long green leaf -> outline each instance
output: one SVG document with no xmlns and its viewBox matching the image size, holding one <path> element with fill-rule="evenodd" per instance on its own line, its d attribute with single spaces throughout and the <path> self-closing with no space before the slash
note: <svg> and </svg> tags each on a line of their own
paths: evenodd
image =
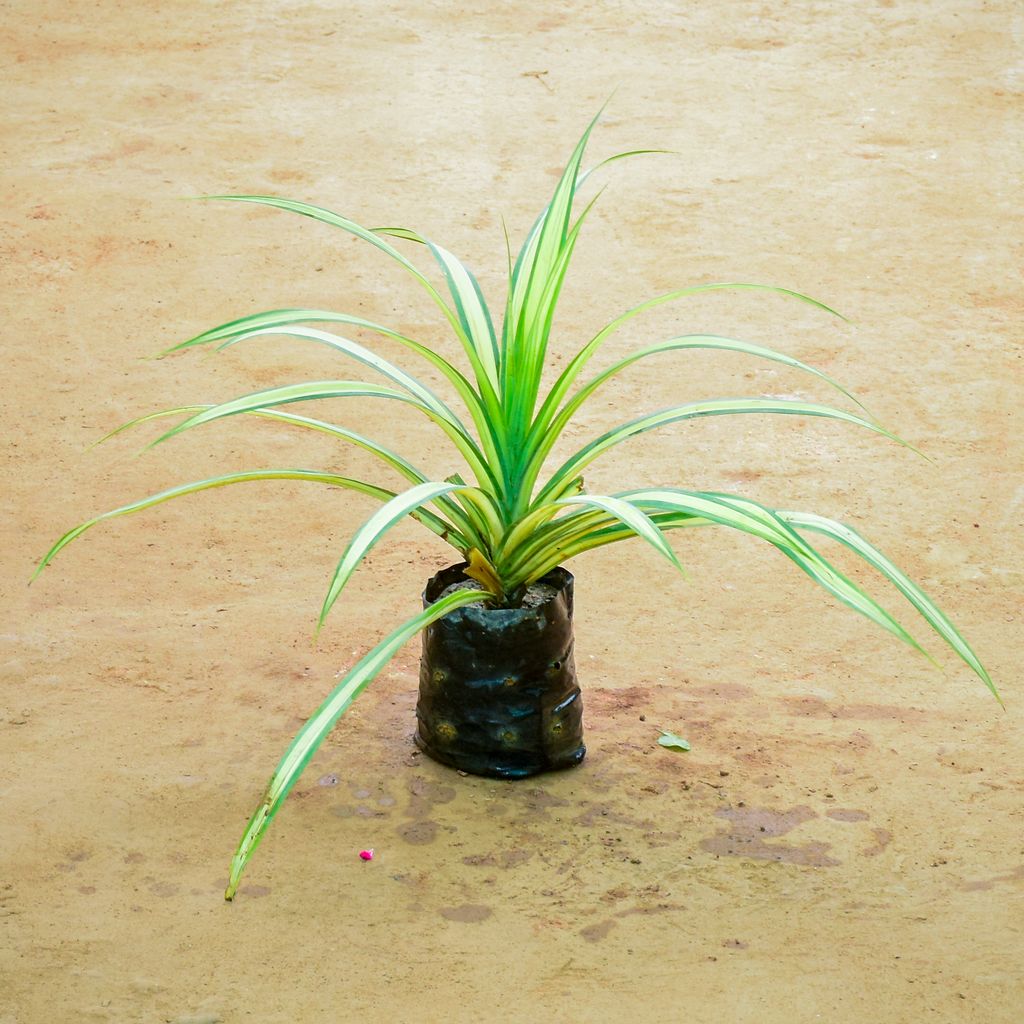
<svg viewBox="0 0 1024 1024">
<path fill-rule="evenodd" d="M 510 431 L 518 437 L 518 420 L 527 414 L 524 391 L 532 389 L 538 351 L 546 341 L 541 332 L 529 331 L 529 325 L 538 322 L 538 311 L 568 236 L 573 202 L 582 157 L 591 133 L 600 115 L 600 111 L 583 133 L 556 187 L 551 200 L 541 215 L 520 252 L 510 280 L 502 354 L 502 392 L 508 401 Z"/>
<path fill-rule="evenodd" d="M 677 421 L 710 416 L 755 413 L 814 416 L 845 421 L 871 430 L 907 447 L 911 446 L 884 428 L 851 413 L 818 404 L 786 400 L 741 398 L 737 399 L 718 399 L 676 406 L 637 418 L 608 431 L 571 456 L 552 476 L 533 503 L 533 508 L 543 503 L 557 486 L 565 479 L 579 474 L 581 470 L 608 449 L 629 438 Z M 536 471 L 540 457 L 535 454 L 533 462 L 527 472 L 527 479 Z"/>
<path fill-rule="evenodd" d="M 781 287 L 743 282 L 719 282 L 691 286 L 666 293 L 631 308 L 601 329 L 573 358 L 559 376 L 545 400 L 535 421 L 533 430 L 535 435 L 542 435 L 577 377 L 599 348 L 611 335 L 639 314 L 663 304 L 706 292 L 727 290 L 732 291 L 761 291 L 795 299 L 845 320 L 841 314 L 815 299 L 798 292 Z"/>
<path fill-rule="evenodd" d="M 359 562 L 394 525 L 411 513 L 422 510 L 423 505 L 441 496 L 461 489 L 454 483 L 427 481 L 394 496 L 370 517 L 353 535 L 334 573 L 318 619 L 317 632 L 321 629 L 327 615 Z"/>
<path fill-rule="evenodd" d="M 231 863 L 225 899 L 232 900 L 237 890 L 244 870 L 281 805 L 316 751 L 342 714 L 408 640 L 433 622 L 454 610 L 480 600 L 481 591 L 465 591 L 452 592 L 440 599 L 401 626 L 376 646 L 349 671 L 305 724 L 293 740 L 268 783 L 264 796 L 248 824 Z"/>
<path fill-rule="evenodd" d="M 629 539 L 634 535 L 619 522 L 606 526 L 587 531 L 567 547 L 567 553 L 562 557 L 568 557 L 607 544 Z M 659 530 L 664 530 L 701 526 L 714 526 L 718 524 L 699 516 L 675 512 L 652 512 L 647 515 Z"/>
<path fill-rule="evenodd" d="M 374 233 L 407 239 L 427 246 L 445 275 L 458 317 L 466 337 L 472 341 L 472 350 L 469 354 L 475 365 L 479 367 L 485 380 L 479 381 L 482 392 L 487 386 L 494 395 L 499 387 L 499 371 L 500 357 L 490 312 L 476 278 L 465 264 L 445 248 L 408 229 L 391 227 L 373 228 Z"/>
<path fill-rule="evenodd" d="M 406 478 L 415 484 L 425 482 L 428 478 L 411 463 L 390 449 L 352 430 L 320 420 L 274 409 L 254 409 L 245 413 L 252 416 L 304 427 L 348 441 L 376 455 Z M 186 419 L 198 413 L 215 408 L 215 404 L 207 403 L 160 410 L 132 419 L 109 432 L 90 446 L 95 447 L 132 428 L 157 419 L 178 416 Z"/>
<path fill-rule="evenodd" d="M 634 504 L 613 496 L 581 494 L 560 499 L 556 504 L 562 506 L 588 506 L 605 511 L 618 520 L 635 534 L 646 541 L 678 570 L 684 572 L 683 567 L 660 531 L 643 511 Z"/>
<path fill-rule="evenodd" d="M 685 335 L 648 346 L 623 358 L 590 380 L 573 395 L 552 420 L 541 413 L 534 424 L 524 450 L 529 453 L 528 469 L 522 474 L 522 488 L 525 493 L 531 492 L 543 462 L 574 415 L 599 386 L 632 364 L 648 356 L 676 350 L 693 349 L 713 349 L 738 352 L 781 363 L 819 377 L 864 409 L 863 404 L 851 393 L 826 373 L 796 359 L 768 348 L 734 339 L 711 335 Z M 544 429 L 539 428 L 543 421 Z"/>
<path fill-rule="evenodd" d="M 430 281 L 400 252 L 372 231 L 347 218 L 325 208 L 301 202 L 278 197 L 258 195 L 208 195 L 196 197 L 203 200 L 219 200 L 257 204 L 277 208 L 302 215 L 330 225 L 338 227 L 383 251 L 410 273 L 428 293 L 457 333 L 461 332 L 461 326 L 456 316 Z"/>
<path fill-rule="evenodd" d="M 530 304 L 539 301 L 546 287 L 550 270 L 554 265 L 568 235 L 573 201 L 583 155 L 593 129 L 600 117 L 600 111 L 586 128 L 568 161 L 549 204 L 539 233 L 537 245 L 522 299 L 521 317 L 528 324 L 533 317 Z"/>
<path fill-rule="evenodd" d="M 657 488 L 625 492 L 614 496 L 645 511 L 659 530 L 679 525 L 719 524 L 754 535 L 778 548 L 816 582 L 844 603 L 919 651 L 921 647 L 892 616 L 835 568 L 769 508 L 738 496 L 670 488 Z M 630 534 L 611 530 L 599 523 L 584 522 L 550 523 L 538 543 L 526 547 L 510 572 L 512 583 L 529 582 L 570 556 L 614 541 L 626 539 Z M 686 516 L 683 520 L 663 518 L 665 513 Z"/>
<path fill-rule="evenodd" d="M 636 535 L 619 521 L 605 525 L 581 526 L 554 541 L 549 545 L 540 544 L 531 556 L 522 563 L 526 568 L 515 576 L 516 580 L 531 582 L 541 577 L 553 567 L 575 556 L 609 544 L 631 539 Z M 710 526 L 718 524 L 704 518 L 681 513 L 651 512 L 648 517 L 661 530 L 694 526 Z"/>
<path fill-rule="evenodd" d="M 291 403 L 330 398 L 357 397 L 376 397 L 401 401 L 423 412 L 443 429 L 466 459 L 482 485 L 489 485 L 497 492 L 500 487 L 484 457 L 471 438 L 456 426 L 414 396 L 382 386 L 360 381 L 331 380 L 287 385 L 249 394 L 215 406 L 193 416 L 156 439 L 150 446 L 158 444 L 184 431 L 221 418 L 258 409 L 269 408 Z"/>
<path fill-rule="evenodd" d="M 384 326 L 357 316 L 312 308 L 292 307 L 259 312 L 231 320 L 204 331 L 161 352 L 159 357 L 162 358 L 180 351 L 224 340 L 253 331 L 313 322 L 341 323 L 383 335 L 397 340 L 412 341 L 403 335 Z M 417 349 L 423 348 L 413 341 Z"/>
<path fill-rule="evenodd" d="M 978 676 L 1002 705 L 1002 700 L 989 674 L 974 651 L 948 618 L 917 584 L 911 580 L 880 551 L 855 530 L 847 525 L 818 515 L 779 510 L 776 515 L 799 530 L 809 530 L 831 537 L 854 551 L 881 573 L 907 598 L 933 629 Z"/>
<path fill-rule="evenodd" d="M 695 334 L 680 336 L 647 346 L 621 359 L 586 383 L 564 406 L 549 431 L 557 434 L 571 416 L 599 386 L 632 364 L 649 356 L 672 351 L 694 349 L 731 351 L 749 355 L 780 363 L 813 375 L 824 381 L 848 398 L 866 412 L 866 408 L 857 397 L 825 372 L 790 356 L 767 347 L 716 335 Z"/>
<path fill-rule="evenodd" d="M 579 174 L 576 185 L 577 192 L 593 174 L 618 161 L 644 155 L 679 155 L 670 150 L 656 149 L 637 149 L 618 153 L 603 159 L 593 166 Z"/>
<path fill-rule="evenodd" d="M 529 583 L 543 575 L 566 557 L 569 549 L 574 543 L 614 524 L 625 529 L 622 522 L 602 509 L 580 509 L 543 524 L 524 542 L 507 550 L 502 566 L 503 575 L 507 580 L 509 589 Z M 634 531 L 627 531 L 623 537 L 635 536 Z"/>
<path fill-rule="evenodd" d="M 438 416 L 457 427 L 464 434 L 469 436 L 469 432 L 449 406 L 444 402 L 428 387 L 411 375 L 357 342 L 332 333 L 296 325 L 297 326 L 267 328 L 249 331 L 235 336 L 220 344 L 219 348 L 223 349 L 253 338 L 279 335 L 315 341 L 339 351 L 378 372 L 409 392 Z"/>
<path fill-rule="evenodd" d="M 410 343 L 419 354 L 433 354 L 430 350 L 402 334 L 377 323 L 358 316 L 313 308 L 291 307 L 259 312 L 231 320 L 204 331 L 161 352 L 159 357 L 162 358 L 180 351 L 224 340 L 249 332 L 299 324 L 318 322 L 340 323 L 376 333 L 403 343 Z"/>
<path fill-rule="evenodd" d="M 207 479 L 171 488 L 94 517 L 66 532 L 49 550 L 36 569 L 32 579 L 36 578 L 42 571 L 65 546 L 95 525 L 105 520 L 141 511 L 175 498 L 200 491 L 238 483 L 262 480 L 296 480 L 316 482 L 359 491 L 383 500 L 393 499 L 395 493 L 360 480 L 312 470 L 276 469 L 235 473 Z M 450 532 L 451 526 L 427 510 L 419 510 L 418 519 L 434 532 L 443 537 Z"/>
<path fill-rule="evenodd" d="M 234 338 L 253 332 L 279 333 L 274 330 L 309 322 L 338 322 L 368 330 L 392 339 L 428 361 L 449 381 L 469 411 L 489 458 L 498 463 L 500 448 L 500 410 L 496 398 L 489 398 L 486 405 L 473 386 L 458 369 L 433 350 L 409 337 L 377 323 L 356 316 L 315 309 L 289 308 L 263 312 L 236 319 L 199 334 L 163 352 L 162 357 L 184 349 Z"/>
<path fill-rule="evenodd" d="M 460 322 L 467 336 L 473 343 L 473 348 L 484 369 L 487 382 L 491 389 L 497 389 L 499 381 L 499 353 L 490 312 L 477 279 L 461 261 L 445 248 L 429 241 L 429 248 L 444 271 Z M 481 382 L 481 390 L 485 385 Z"/>
<path fill-rule="evenodd" d="M 522 480 L 521 471 L 529 456 L 528 438 L 530 422 L 539 396 L 549 339 L 556 307 L 580 232 L 585 221 L 599 197 L 595 197 L 582 212 L 571 229 L 548 274 L 546 285 L 534 309 L 534 319 L 526 325 L 524 338 L 529 340 L 519 373 L 514 382 L 514 402 L 509 402 L 512 433 L 520 450 L 520 456 L 515 465 L 514 477 L 519 481 L 519 500 L 515 506 L 514 514 L 521 514 L 533 485 Z"/>
<path fill-rule="evenodd" d="M 889 613 L 838 570 L 770 508 L 740 496 L 711 492 L 694 492 L 671 488 L 659 488 L 627 492 L 617 495 L 647 510 L 684 512 L 754 535 L 769 542 L 788 557 L 816 582 L 844 603 L 917 650 L 925 653 L 917 642 Z"/>
<path fill-rule="evenodd" d="M 568 232 L 557 254 L 551 262 L 531 319 L 525 323 L 525 333 L 530 342 L 528 348 L 530 359 L 535 366 L 534 375 L 539 381 L 539 373 L 543 368 L 555 309 L 583 226 L 600 197 L 600 192 L 584 208 Z"/>
<path fill-rule="evenodd" d="M 244 414 L 314 430 L 352 443 L 375 455 L 412 483 L 417 484 L 426 482 L 428 478 L 424 473 L 397 453 L 373 440 L 346 428 L 320 420 L 274 409 L 255 409 Z M 456 503 L 442 496 L 437 503 L 458 527 L 449 525 L 449 534 L 444 538 L 461 552 L 484 543 L 474 524 L 466 518 Z M 156 419 L 175 416 L 187 417 L 214 407 L 211 403 L 163 410 L 144 415 L 119 426 L 93 443 L 94 447 L 134 427 Z"/>
<path fill-rule="evenodd" d="M 505 317 L 503 323 L 501 350 L 502 380 L 502 389 L 506 390 L 508 382 L 508 355 L 507 350 L 513 339 L 520 319 L 519 313 L 537 249 L 541 229 L 547 219 L 551 204 L 548 203 L 534 221 L 520 249 L 514 265 L 511 256 L 511 248 L 507 228 L 502 220 L 508 256 L 508 269 L 509 285 Z M 637 150 L 617 154 L 605 159 L 587 171 L 578 174 L 573 190 L 574 195 L 592 173 L 618 160 L 637 155 L 664 152 L 659 150 Z"/>
<path fill-rule="evenodd" d="M 528 269 L 532 264 L 535 254 L 540 232 L 548 212 L 547 206 L 536 218 L 519 251 L 514 265 L 510 269 L 505 315 L 503 320 L 500 353 L 501 383 L 501 393 L 505 393 L 513 376 L 513 358 L 515 354 L 515 341 L 520 320 L 518 313 L 529 274 Z"/>
</svg>

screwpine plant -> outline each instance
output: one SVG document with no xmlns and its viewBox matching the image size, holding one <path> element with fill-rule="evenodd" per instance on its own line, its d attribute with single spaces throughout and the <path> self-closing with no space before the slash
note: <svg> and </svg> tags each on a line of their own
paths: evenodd
<svg viewBox="0 0 1024 1024">
<path fill-rule="evenodd" d="M 773 509 L 738 495 L 676 487 L 642 487 L 605 494 L 588 493 L 582 473 L 591 463 L 623 441 L 678 421 L 737 414 L 801 415 L 845 421 L 906 444 L 872 419 L 854 397 L 824 372 L 764 346 L 707 334 L 685 334 L 642 347 L 581 382 L 581 377 L 606 340 L 647 310 L 713 289 L 773 292 L 834 314 L 826 305 L 785 288 L 745 283 L 699 284 L 662 294 L 620 314 L 579 349 L 546 393 L 541 384 L 556 306 L 581 230 L 596 200 L 573 213 L 580 189 L 592 171 L 638 152 L 618 154 L 583 173 L 581 163 L 596 117 L 577 144 L 551 199 L 533 225 L 510 270 L 504 317 L 498 333 L 474 275 L 453 253 L 406 228 L 366 228 L 324 208 L 276 197 L 249 195 L 203 197 L 273 207 L 310 217 L 354 235 L 396 261 L 426 292 L 462 346 L 468 375 L 428 346 L 396 330 L 353 315 L 307 308 L 279 309 L 233 320 L 177 345 L 168 352 L 213 344 L 222 349 L 256 337 L 285 335 L 325 345 L 377 372 L 388 384 L 342 379 L 283 385 L 217 404 L 168 409 L 132 421 L 112 433 L 160 417 L 182 419 L 153 445 L 192 429 L 235 414 L 262 417 L 325 434 L 370 452 L 409 484 L 397 492 L 372 482 L 314 469 L 269 469 L 223 475 L 175 487 L 92 518 L 63 535 L 41 561 L 37 575 L 62 548 L 97 523 L 200 491 L 249 481 L 298 480 L 358 491 L 378 499 L 382 506 L 355 532 L 336 566 L 320 611 L 317 632 L 362 559 L 397 523 L 409 516 L 456 549 L 492 607 L 516 607 L 528 586 L 571 557 L 611 543 L 640 537 L 676 569 L 682 568 L 665 535 L 668 531 L 716 526 L 741 530 L 773 545 L 830 594 L 919 651 L 918 643 L 884 608 L 838 570 L 808 540 L 820 534 L 850 548 L 888 580 L 999 699 L 989 675 L 959 631 L 917 585 L 853 528 L 817 514 Z M 855 403 L 857 412 L 801 401 L 752 397 L 692 401 L 635 417 L 598 435 L 551 470 L 547 458 L 577 411 L 602 386 L 632 364 L 655 354 L 694 349 L 724 350 L 771 361 L 814 375 Z M 338 718 L 410 638 L 451 611 L 481 600 L 481 591 L 462 589 L 442 596 L 391 633 L 353 666 L 298 733 L 276 769 L 233 857 L 225 898 L 232 899 L 244 869 L 293 785 Z M 426 417 L 447 436 L 469 479 L 456 472 L 442 481 L 430 479 L 405 457 L 346 427 L 284 410 L 291 403 L 358 396 L 400 402 Z M 471 423 L 413 375 L 354 340 L 310 324 L 352 328 L 392 340 L 439 371 L 463 404 Z M 416 243 L 428 250 L 444 279 L 447 297 L 391 240 Z"/>
</svg>

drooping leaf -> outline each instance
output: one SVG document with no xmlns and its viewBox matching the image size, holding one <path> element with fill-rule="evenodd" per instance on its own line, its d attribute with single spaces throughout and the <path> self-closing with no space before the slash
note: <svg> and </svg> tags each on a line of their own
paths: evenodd
<svg viewBox="0 0 1024 1024">
<path fill-rule="evenodd" d="M 598 387 L 633 363 L 652 355 L 681 349 L 716 349 L 744 353 L 784 364 L 819 377 L 864 409 L 863 404 L 851 393 L 827 374 L 798 360 L 768 348 L 733 339 L 710 335 L 689 335 L 667 340 L 644 348 L 620 360 L 589 381 L 572 396 L 552 419 L 547 413 L 547 402 L 535 420 L 523 449 L 529 454 L 528 468 L 523 475 L 525 489 L 532 487 L 539 469 L 573 416 Z"/>
<path fill-rule="evenodd" d="M 778 517 L 800 530 L 809 530 L 826 535 L 847 546 L 890 580 L 921 614 L 933 629 L 978 676 L 1002 705 L 1002 699 L 990 676 L 971 647 L 948 618 L 928 596 L 893 563 L 852 527 L 818 515 L 779 510 Z"/>
<path fill-rule="evenodd" d="M 613 496 L 582 494 L 559 499 L 555 504 L 559 506 L 591 506 L 604 511 L 620 521 L 635 534 L 646 541 L 678 570 L 684 572 L 683 567 L 660 531 L 643 511 L 634 504 Z"/>
<path fill-rule="evenodd" d="M 315 482 L 359 491 L 383 500 L 391 499 L 395 493 L 363 481 L 334 474 L 310 470 L 288 469 L 271 469 L 228 474 L 171 488 L 94 517 L 66 532 L 51 548 L 40 562 L 33 575 L 33 581 L 64 547 L 92 527 L 105 520 L 141 511 L 173 499 L 200 491 L 238 483 L 265 480 L 295 480 Z M 419 520 L 440 536 L 451 530 L 451 526 L 429 511 L 421 509 L 416 513 Z"/>
<path fill-rule="evenodd" d="M 844 603 L 914 648 L 924 653 L 917 642 L 891 615 L 860 588 L 841 573 L 770 508 L 740 496 L 711 492 L 693 492 L 672 488 L 660 488 L 628 492 L 617 496 L 648 510 L 675 511 L 695 515 L 764 539 L 780 550 L 817 583 Z"/>
<path fill-rule="evenodd" d="M 408 515 L 422 511 L 423 506 L 438 497 L 459 489 L 457 485 L 445 482 L 426 481 L 392 497 L 355 532 L 335 570 L 319 616 L 317 631 L 322 627 L 326 617 L 354 570 L 362 559 L 393 526 Z"/>
<path fill-rule="evenodd" d="M 185 431 L 215 420 L 255 410 L 273 408 L 287 404 L 332 398 L 361 397 L 375 397 L 404 402 L 423 412 L 446 433 L 473 468 L 480 482 L 489 485 L 498 493 L 500 488 L 487 461 L 470 436 L 457 426 L 412 395 L 395 389 L 360 381 L 330 380 L 286 385 L 253 393 L 210 407 L 181 423 L 152 442 L 151 447 L 167 440 Z"/>
<path fill-rule="evenodd" d="M 309 322 L 339 322 L 374 332 L 397 342 L 431 363 L 451 384 L 469 411 L 488 456 L 498 463 L 500 456 L 500 438 L 495 435 L 501 428 L 500 409 L 496 398 L 492 397 L 485 403 L 472 385 L 458 369 L 432 349 L 399 332 L 360 317 L 316 309 L 290 308 L 263 312 L 234 320 L 199 334 L 165 351 L 164 356 L 184 349 L 215 342 L 239 338 L 244 335 L 286 333 L 282 329 Z"/>
<path fill-rule="evenodd" d="M 676 406 L 639 417 L 609 430 L 579 450 L 555 471 L 534 502 L 534 507 L 545 500 L 564 479 L 574 476 L 604 452 L 629 438 L 642 434 L 674 422 L 710 416 L 759 413 L 821 417 L 849 422 L 880 434 L 902 445 L 912 448 L 909 444 L 879 425 L 848 412 L 819 404 L 798 401 L 756 398 L 718 399 Z M 536 454 L 527 476 L 536 468 L 540 459 Z"/>
<path fill-rule="evenodd" d="M 863 409 L 863 404 L 854 395 L 826 373 L 797 359 L 769 348 L 735 339 L 712 335 L 685 335 L 647 346 L 623 358 L 589 381 L 567 402 L 547 433 L 557 436 L 570 417 L 599 386 L 632 364 L 653 355 L 678 350 L 697 349 L 731 351 L 754 356 L 786 365 L 818 377 L 840 392 Z"/>
<path fill-rule="evenodd" d="M 349 442 L 373 454 L 414 484 L 424 483 L 428 480 L 424 473 L 397 453 L 355 431 L 317 419 L 275 409 L 254 409 L 244 414 L 314 430 Z M 460 551 L 465 551 L 474 543 L 480 543 L 476 525 L 467 519 L 457 504 L 442 496 L 437 499 L 437 504 L 454 524 L 442 538 Z M 138 417 L 114 429 L 94 443 L 92 448 L 131 428 L 156 419 L 175 416 L 188 417 L 215 406 L 208 404 L 163 410 Z"/>
<path fill-rule="evenodd" d="M 258 204 L 293 212 L 339 228 L 365 241 L 384 252 L 411 274 L 427 292 L 452 326 L 458 331 L 460 327 L 457 317 L 447 305 L 437 290 L 430 282 L 405 256 L 374 232 L 345 217 L 319 206 L 279 197 L 259 195 L 208 195 L 197 197 L 202 200 L 217 200 Z"/>
<path fill-rule="evenodd" d="M 236 335 L 221 344 L 219 348 L 223 349 L 254 338 L 270 336 L 284 336 L 315 341 L 337 350 L 380 373 L 415 397 L 430 410 L 468 435 L 468 431 L 448 405 L 440 399 L 431 389 L 403 370 L 359 343 L 332 333 L 301 326 L 296 325 L 287 327 L 278 327 L 255 330 Z"/>
<path fill-rule="evenodd" d="M 536 428 L 538 432 L 544 431 L 577 377 L 603 343 L 614 333 L 635 317 L 660 305 L 706 292 L 723 291 L 752 291 L 772 293 L 808 304 L 841 319 L 846 320 L 841 314 L 815 299 L 798 292 L 781 287 L 742 282 L 719 282 L 690 286 L 663 294 L 629 309 L 604 327 L 571 359 L 550 390 L 536 419 Z"/>
<path fill-rule="evenodd" d="M 422 629 L 455 609 L 480 600 L 481 592 L 464 590 L 450 593 L 432 604 L 387 637 L 356 663 L 308 720 L 291 743 L 269 782 L 263 798 L 249 822 L 231 863 L 225 899 L 232 900 L 236 893 L 244 870 L 286 797 L 318 748 L 343 713 L 405 643 Z"/>
</svg>

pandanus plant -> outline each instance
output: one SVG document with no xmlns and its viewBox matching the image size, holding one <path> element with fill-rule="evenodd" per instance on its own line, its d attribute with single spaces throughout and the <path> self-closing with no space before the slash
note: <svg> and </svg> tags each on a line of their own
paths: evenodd
<svg viewBox="0 0 1024 1024">
<path fill-rule="evenodd" d="M 587 492 L 582 473 L 591 463 L 626 440 L 679 421 L 738 414 L 800 415 L 846 421 L 904 445 L 829 375 L 793 357 L 759 345 L 716 335 L 685 334 L 638 348 L 581 383 L 580 378 L 604 343 L 646 310 L 713 290 L 759 290 L 797 300 L 838 316 L 824 304 L 786 288 L 746 283 L 703 283 L 668 292 L 623 312 L 582 345 L 545 393 L 542 383 L 556 306 L 582 228 L 596 198 L 573 214 L 579 191 L 593 170 L 642 151 L 617 154 L 584 173 L 581 163 L 596 117 L 577 144 L 550 201 L 533 224 L 509 272 L 505 311 L 499 335 L 474 274 L 448 250 L 406 228 L 366 228 L 325 208 L 267 195 L 204 196 L 271 207 L 307 216 L 356 236 L 397 262 L 430 297 L 462 347 L 469 369 L 468 376 L 422 341 L 362 317 L 310 308 L 279 309 L 235 319 L 173 347 L 169 352 L 209 345 L 224 348 L 258 337 L 282 335 L 323 344 L 377 372 L 388 384 L 346 379 L 282 385 L 218 404 L 169 409 L 135 419 L 112 433 L 163 416 L 182 420 L 152 443 L 160 443 L 194 428 L 234 415 L 258 416 L 327 435 L 370 452 L 410 485 L 398 492 L 373 482 L 312 469 L 270 469 L 228 474 L 175 487 L 92 518 L 63 535 L 41 561 L 37 575 L 63 547 L 97 523 L 206 489 L 250 481 L 298 480 L 358 491 L 378 499 L 382 505 L 353 535 L 336 566 L 320 611 L 317 632 L 362 558 L 398 523 L 409 516 L 457 550 L 476 589 L 455 589 L 428 604 L 359 659 L 300 730 L 274 772 L 232 860 L 226 898 L 232 899 L 245 867 L 296 780 L 339 717 L 409 639 L 449 613 L 485 599 L 491 607 L 516 608 L 527 587 L 575 555 L 619 541 L 642 538 L 676 569 L 682 568 L 665 535 L 672 530 L 722 526 L 753 535 L 773 545 L 827 592 L 919 651 L 918 643 L 883 607 L 837 569 L 811 543 L 808 535 L 823 535 L 851 549 L 887 579 L 999 699 L 994 684 L 976 654 L 945 615 L 914 582 L 853 528 L 819 515 L 770 508 L 745 496 L 677 487 L 641 487 L 601 495 Z M 701 400 L 642 414 L 597 435 L 552 469 L 548 457 L 581 406 L 601 387 L 636 362 L 661 353 L 698 349 L 723 350 L 772 361 L 818 377 L 858 406 L 856 412 L 803 401 L 760 397 Z M 471 483 L 457 472 L 442 480 L 430 479 L 404 456 L 349 428 L 282 409 L 291 403 L 367 396 L 405 404 L 427 418 L 446 435 L 471 477 Z M 462 402 L 472 426 L 425 383 L 361 343 L 311 324 L 331 324 L 390 339 L 437 370 Z M 448 298 L 391 240 L 417 243 L 428 250 L 444 278 Z"/>
</svg>

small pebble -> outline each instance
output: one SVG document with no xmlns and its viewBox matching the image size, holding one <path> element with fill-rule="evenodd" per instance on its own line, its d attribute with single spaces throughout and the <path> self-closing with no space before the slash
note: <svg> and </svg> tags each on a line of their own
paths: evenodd
<svg viewBox="0 0 1024 1024">
<path fill-rule="evenodd" d="M 374 856 L 374 851 L 371 847 L 371 849 L 362 850 L 359 852 L 359 856 L 362 860 L 367 861 L 371 861 Z"/>
</svg>

